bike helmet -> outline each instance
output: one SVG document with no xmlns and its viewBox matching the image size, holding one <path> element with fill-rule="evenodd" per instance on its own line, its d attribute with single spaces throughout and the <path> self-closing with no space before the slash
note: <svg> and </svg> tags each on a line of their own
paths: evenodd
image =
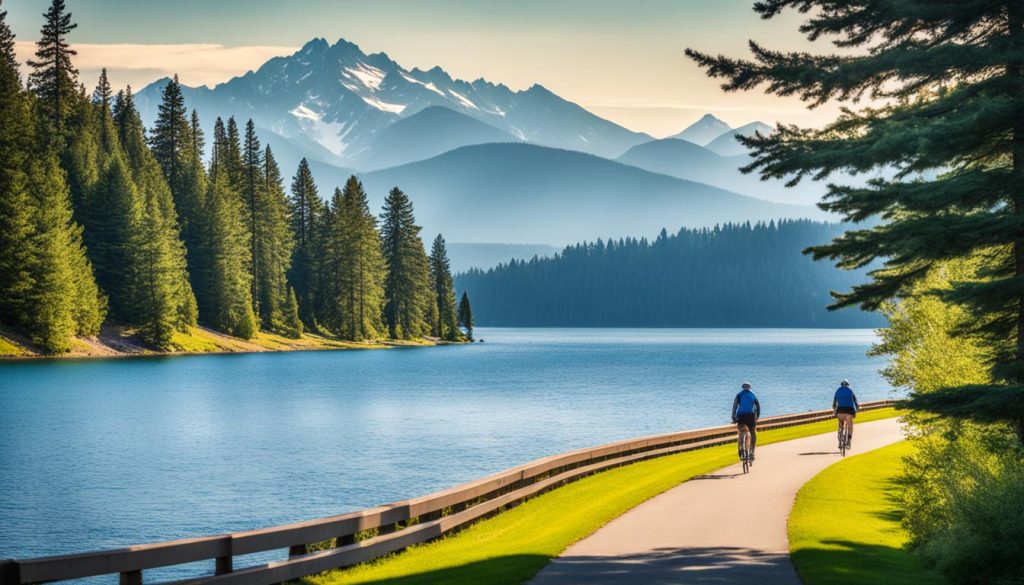
<svg viewBox="0 0 1024 585">
<path fill-rule="evenodd" d="M 752 387 L 752 385 L 748 382 L 744 382 L 743 384 L 742 382 L 741 388 L 746 389 L 751 389 Z"/>
<path fill-rule="evenodd" d="M 849 386 L 850 384 L 849 380 L 847 379 L 845 379 L 841 381 L 841 386 Z"/>
</svg>

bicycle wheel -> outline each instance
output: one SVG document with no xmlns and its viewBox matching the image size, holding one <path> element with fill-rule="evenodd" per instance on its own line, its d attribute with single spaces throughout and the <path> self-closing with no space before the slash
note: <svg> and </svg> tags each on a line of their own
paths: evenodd
<svg viewBox="0 0 1024 585">
<path fill-rule="evenodd" d="M 749 457 L 745 451 L 742 457 L 742 465 L 743 473 L 745 474 L 749 473 Z"/>
<path fill-rule="evenodd" d="M 846 437 L 845 433 L 843 429 L 841 429 L 839 435 L 839 443 L 841 456 L 845 458 L 847 448 L 847 444 Z"/>
</svg>

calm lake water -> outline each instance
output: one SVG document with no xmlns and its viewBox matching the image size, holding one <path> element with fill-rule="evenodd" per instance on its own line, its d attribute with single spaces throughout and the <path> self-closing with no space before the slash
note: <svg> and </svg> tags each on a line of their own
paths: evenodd
<svg viewBox="0 0 1024 585">
<path fill-rule="evenodd" d="M 726 423 L 739 382 L 751 380 L 767 415 L 830 407 L 831 393 L 841 378 L 851 379 L 861 401 L 891 397 L 893 393 L 877 372 L 884 361 L 864 355 L 876 338 L 870 330 L 679 330 L 479 329 L 487 343 L 430 348 L 100 360 L 59 360 L 0 363 L 0 559 L 85 551 L 158 540 L 220 533 L 324 516 L 424 494 L 550 454 L 630 437 Z"/>
</svg>

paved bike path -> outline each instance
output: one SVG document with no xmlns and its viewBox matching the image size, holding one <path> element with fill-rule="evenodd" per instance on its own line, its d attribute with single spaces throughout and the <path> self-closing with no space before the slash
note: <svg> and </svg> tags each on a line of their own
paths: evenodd
<svg viewBox="0 0 1024 585">
<path fill-rule="evenodd" d="M 567 549 L 530 582 L 534 585 L 611 585 L 644 583 L 649 585 L 727 583 L 754 583 L 758 585 L 801 584 L 788 555 L 787 520 L 798 489 L 823 469 L 840 460 L 835 432 L 758 447 L 756 462 L 747 476 L 738 464 L 689 481 L 638 506 Z M 855 425 L 852 456 L 903 440 L 897 418 Z"/>
</svg>

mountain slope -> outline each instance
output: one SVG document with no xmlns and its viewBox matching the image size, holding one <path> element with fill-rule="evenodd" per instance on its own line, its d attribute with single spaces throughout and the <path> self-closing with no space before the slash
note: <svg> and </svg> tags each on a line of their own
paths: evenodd
<svg viewBox="0 0 1024 585">
<path fill-rule="evenodd" d="M 682 132 L 668 138 L 683 140 L 699 145 L 705 145 L 725 133 L 732 129 L 728 124 L 709 113 L 704 115 L 701 119 L 687 127 Z"/>
<path fill-rule="evenodd" d="M 756 121 L 724 133 L 705 145 L 710 150 L 722 156 L 730 156 L 743 155 L 747 154 L 747 149 L 735 138 L 738 136 L 748 137 L 753 135 L 756 131 L 762 134 L 769 134 L 773 132 L 774 128 L 764 123 Z"/>
<path fill-rule="evenodd" d="M 249 119 L 291 141 L 314 158 L 333 164 L 359 168 L 376 154 L 373 146 L 385 128 L 430 106 L 442 106 L 487 123 L 518 138 L 540 144 L 595 153 L 604 156 L 617 156 L 632 146 L 651 139 L 648 135 L 631 131 L 599 117 L 537 85 L 521 92 L 481 79 L 471 82 L 455 79 L 439 68 L 406 70 L 383 53 L 366 54 L 357 46 L 342 39 L 331 46 L 323 39 L 312 40 L 291 56 L 274 57 L 259 68 L 214 87 L 182 87 L 187 106 L 198 110 L 205 130 L 211 127 L 216 116 Z M 139 92 L 135 99 L 145 123 L 150 127 L 155 119 L 161 91 L 168 81 L 160 79 Z"/>
<path fill-rule="evenodd" d="M 428 160 L 360 175 L 376 207 L 389 189 L 397 184 L 411 197 L 427 238 L 440 231 L 451 241 L 560 244 L 627 233 L 652 236 L 665 226 L 706 226 L 721 222 L 790 217 L 823 217 L 816 208 L 770 203 L 706 185 L 673 178 L 586 154 L 525 144 L 488 144 L 461 148 Z"/>
<path fill-rule="evenodd" d="M 441 106 L 430 106 L 385 128 L 373 144 L 370 156 L 363 161 L 363 168 L 378 169 L 426 159 L 459 147 L 476 144 L 499 142 L 518 142 L 517 138 L 491 125 Z"/>
<path fill-rule="evenodd" d="M 756 174 L 743 174 L 739 169 L 751 162 L 751 157 L 745 154 L 723 157 L 706 148 L 683 140 L 671 139 L 662 139 L 635 146 L 615 160 L 650 171 L 668 175 L 686 180 L 704 183 L 739 193 L 773 201 L 809 205 L 818 202 L 826 191 L 825 183 L 806 180 L 791 188 L 785 186 L 785 180 L 761 181 Z"/>
</svg>

